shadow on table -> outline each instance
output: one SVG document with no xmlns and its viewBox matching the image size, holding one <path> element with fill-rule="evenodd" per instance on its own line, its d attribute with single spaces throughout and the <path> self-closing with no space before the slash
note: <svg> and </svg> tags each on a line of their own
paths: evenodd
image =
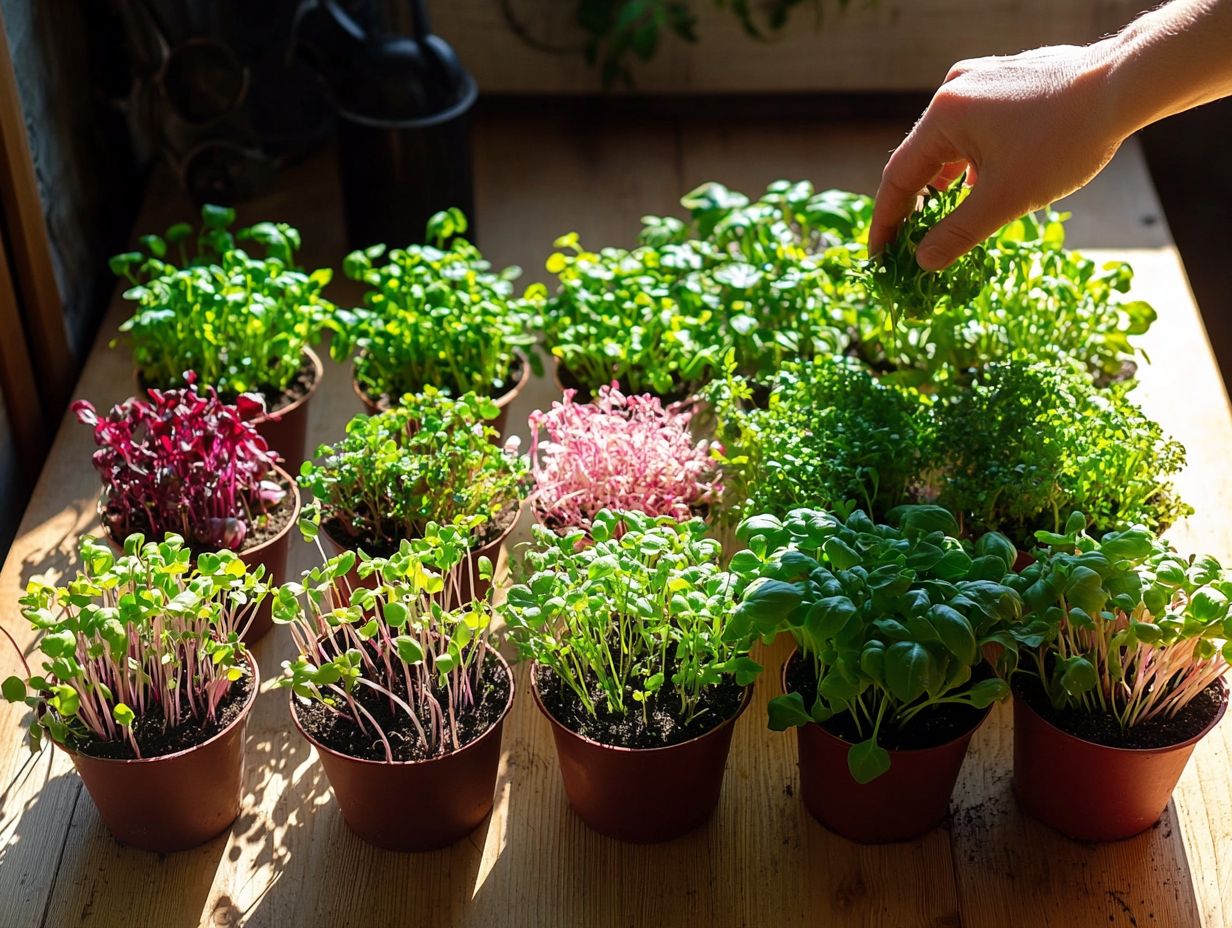
<svg viewBox="0 0 1232 928">
<path fill-rule="evenodd" d="M 1170 802 L 1158 824 L 1139 835 L 1119 842 L 1097 844 L 1071 840 L 1020 811 L 1011 791 L 1012 771 L 1007 766 L 990 777 L 985 769 L 983 793 L 964 790 L 964 779 L 977 774 L 980 764 L 979 752 L 992 746 L 978 738 L 972 756 L 968 757 L 956 794 L 956 802 L 950 826 L 960 896 L 964 900 L 963 925 L 975 928 L 1010 925 L 1020 928 L 1046 928 L 1057 925 L 1098 925 L 1110 928 L 1144 928 L 1150 924 L 1176 928 L 1201 928 L 1202 919 L 1175 804 Z M 1074 774 L 1058 770 L 1057 789 L 1065 789 L 1065 778 Z"/>
<path fill-rule="evenodd" d="M 32 761 L 33 773 L 22 773 L 9 784 L 2 799 L 6 817 L 0 821 L 5 840 L 0 850 L 0 899 L 6 900 L 0 914 L 0 924 L 29 926 L 155 924 L 167 928 L 196 928 L 228 840 L 225 834 L 194 850 L 167 855 L 123 847 L 110 836 L 75 771 L 70 769 L 51 775 L 52 766 L 41 756 Z M 14 805 L 15 793 L 30 790 L 26 777 L 41 775 L 42 780 L 27 800 Z"/>
</svg>

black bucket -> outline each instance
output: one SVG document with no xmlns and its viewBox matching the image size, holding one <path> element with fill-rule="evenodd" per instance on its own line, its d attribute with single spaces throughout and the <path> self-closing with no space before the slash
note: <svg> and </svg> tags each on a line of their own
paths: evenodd
<svg viewBox="0 0 1232 928">
<path fill-rule="evenodd" d="M 436 115 L 417 119 L 379 120 L 339 111 L 339 158 L 348 244 L 355 249 L 382 242 L 395 247 L 422 240 L 428 220 L 437 212 L 457 206 L 469 217 L 469 239 L 476 239 L 470 124 L 470 114 L 477 95 L 475 84 L 468 74 L 469 90 L 456 105 Z"/>
</svg>

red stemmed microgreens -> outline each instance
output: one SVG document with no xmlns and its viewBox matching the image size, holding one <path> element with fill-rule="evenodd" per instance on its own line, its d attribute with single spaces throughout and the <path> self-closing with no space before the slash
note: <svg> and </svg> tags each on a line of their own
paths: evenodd
<svg viewBox="0 0 1232 928">
<path fill-rule="evenodd" d="M 3 682 L 3 696 L 11 702 L 23 702 L 35 710 L 30 725 L 30 746 L 37 751 L 45 734 L 55 742 L 77 750 L 90 743 L 125 741 L 135 758 L 143 756 L 133 724 L 141 720 L 167 731 L 193 720 L 205 724 L 214 722 L 220 705 L 247 667 L 242 636 L 268 591 L 261 566 L 251 570 L 233 552 L 203 553 L 194 558 L 180 537 L 168 534 L 162 542 L 147 542 L 141 534 L 128 536 L 121 556 L 96 538 L 84 537 L 80 544 L 81 572 L 64 587 L 33 579 L 20 601 L 23 615 L 40 634 L 38 648 L 44 658 L 41 674 L 27 667 L 24 677 L 11 676 Z"/>
<path fill-rule="evenodd" d="M 698 510 L 717 502 L 722 492 L 721 478 L 708 441 L 696 441 L 689 428 L 693 413 L 678 403 L 665 407 L 659 398 L 649 395 L 625 395 L 615 383 L 601 388 L 593 403 L 575 403 L 575 390 L 565 390 L 564 401 L 530 415 L 532 472 L 535 483 L 535 508 L 542 522 L 552 529 L 589 528 L 600 510 L 641 511 L 649 516 L 670 515 L 681 521 L 691 518 Z"/>
<path fill-rule="evenodd" d="M 282 500 L 287 491 L 272 478 L 277 458 L 249 421 L 264 411 L 263 402 L 251 395 L 241 395 L 234 406 L 221 401 L 212 387 L 202 394 L 190 388 L 164 391 L 148 390 L 149 400 L 131 399 L 115 407 L 103 418 L 87 400 L 76 401 L 72 407 L 79 421 L 92 427 L 97 448 L 92 460 L 103 481 L 107 526 L 117 538 L 138 531 L 158 538 L 168 531 L 183 535 L 193 547 L 240 549 L 256 520 Z M 196 378 L 187 376 L 190 387 Z"/>
<path fill-rule="evenodd" d="M 396 552 L 384 559 L 347 551 L 304 573 L 301 581 L 284 584 L 277 592 L 272 611 L 275 622 L 288 625 L 297 649 L 296 659 L 283 662 L 284 673 L 278 684 L 304 700 L 318 703 L 380 744 L 386 761 L 417 759 L 445 754 L 461 747 L 458 721 L 484 699 L 484 666 L 490 647 L 487 637 L 493 610 L 486 598 L 448 610 L 441 601 L 457 601 L 458 570 L 467 557 L 471 540 L 465 528 L 428 523 L 421 537 L 402 540 Z M 416 735 L 411 743 L 392 738 L 364 703 L 374 697 L 386 704 L 391 716 L 405 715 Z M 492 562 L 483 556 L 476 565 L 481 578 L 491 580 Z M 352 586 L 347 578 L 355 568 L 366 585 Z"/>
</svg>

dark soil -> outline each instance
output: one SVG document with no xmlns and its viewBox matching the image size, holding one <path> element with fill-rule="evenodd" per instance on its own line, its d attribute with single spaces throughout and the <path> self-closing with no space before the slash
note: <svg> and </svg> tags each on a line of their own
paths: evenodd
<svg viewBox="0 0 1232 928">
<path fill-rule="evenodd" d="M 501 389 L 491 393 L 490 398 L 494 401 L 499 401 L 516 388 L 521 381 L 526 363 L 520 355 L 515 355 L 514 361 Z M 360 391 L 364 397 L 381 411 L 389 410 L 394 404 L 394 400 L 388 393 L 384 393 L 373 402 L 373 398 L 359 385 Z M 402 392 L 417 393 L 418 389 L 409 389 Z"/>
<path fill-rule="evenodd" d="M 1184 742 L 1200 734 L 1218 714 L 1223 697 L 1222 684 L 1217 681 L 1211 684 L 1174 717 L 1153 719 L 1124 731 L 1114 716 L 1108 713 L 1093 714 L 1075 709 L 1058 710 L 1054 708 L 1038 678 L 1028 674 L 1017 674 L 1012 681 L 1013 692 L 1044 719 L 1062 731 L 1093 743 L 1117 748 L 1138 749 L 1165 748 Z"/>
<path fill-rule="evenodd" d="M 311 393 L 317 379 L 315 365 L 306 353 L 302 356 L 300 369 L 285 389 L 281 390 L 271 387 L 264 387 L 251 391 L 263 397 L 267 413 L 272 414 L 291 405 Z M 231 392 L 219 394 L 220 399 L 229 404 L 233 404 L 239 394 Z M 149 388 L 149 384 L 138 373 L 138 383 L 143 392 Z M 183 383 L 162 386 L 162 389 L 183 388 Z"/>
<path fill-rule="evenodd" d="M 347 717 L 340 717 L 315 701 L 306 704 L 297 701 L 294 710 L 304 731 L 329 748 L 355 758 L 379 761 L 387 760 L 384 747 L 370 730 L 366 735 Z M 456 735 L 460 746 L 464 747 L 491 729 L 502 716 L 509 699 L 510 679 L 505 667 L 496 656 L 489 654 L 485 662 L 477 704 L 457 719 Z M 388 739 L 396 761 L 417 761 L 429 758 L 414 726 L 403 709 L 395 705 L 392 710 L 388 699 L 367 687 L 359 687 L 355 698 L 376 720 Z M 454 730 L 447 721 L 443 732 L 444 743 L 452 745 Z M 434 696 L 445 705 L 445 691 L 434 684 Z M 426 708 L 418 715 L 426 730 L 430 722 Z M 406 687 L 401 681 L 394 691 L 405 700 Z"/>
<path fill-rule="evenodd" d="M 1101 373 L 1093 379 L 1096 386 L 1102 389 L 1116 383 L 1127 381 L 1135 377 L 1138 369 L 1137 363 L 1129 360 L 1123 362 L 1119 371 L 1112 375 Z"/>
<path fill-rule="evenodd" d="M 155 704 L 152 709 L 132 723 L 142 759 L 169 755 L 201 744 L 223 731 L 239 717 L 247 702 L 253 683 L 251 672 L 246 673 L 232 685 L 216 711 L 215 720 L 211 723 L 202 723 L 190 717 L 175 728 L 164 729 L 165 714 L 161 704 Z M 127 739 L 118 741 L 104 742 L 92 740 L 74 744 L 72 748 L 82 754 L 94 757 L 125 760 L 136 758 Z"/>
<path fill-rule="evenodd" d="M 565 389 L 573 389 L 577 391 L 574 401 L 582 403 L 590 402 L 596 395 L 597 391 L 583 385 L 572 372 L 562 365 L 558 364 L 556 376 L 561 387 Z M 694 388 L 678 384 L 665 394 L 647 390 L 644 393 L 658 398 L 665 407 L 673 403 L 683 402 L 689 399 L 694 393 Z M 626 393 L 630 392 L 625 385 L 618 382 L 621 391 Z"/>
<path fill-rule="evenodd" d="M 935 747 L 945 744 L 972 730 L 979 722 L 985 712 L 967 706 L 948 704 L 926 709 L 914 717 L 906 730 L 887 727 L 884 722 L 879 735 L 879 744 L 887 750 L 914 750 Z M 817 681 L 811 661 L 801 660 L 797 654 L 788 666 L 786 675 L 787 691 L 800 693 L 806 706 L 811 706 L 816 697 Z M 857 730 L 849 713 L 844 713 L 821 724 L 825 730 L 847 742 L 855 744 L 865 739 Z M 974 680 L 980 679 L 980 671 L 973 673 Z"/>
<path fill-rule="evenodd" d="M 400 542 L 394 545 L 374 543 L 369 539 L 348 535 L 340 522 L 334 518 L 328 518 L 322 521 L 322 528 L 339 547 L 349 550 L 362 550 L 373 557 L 388 558 L 397 552 Z M 498 514 L 495 521 L 485 524 L 482 528 L 483 533 L 478 541 L 471 548 L 472 552 L 477 551 L 494 542 L 508 530 L 516 520 L 519 512 L 519 507 L 511 507 Z"/>
<path fill-rule="evenodd" d="M 638 704 L 629 699 L 626 704 L 637 707 L 624 716 L 605 712 L 597 685 L 590 693 L 600 707 L 598 717 L 590 716 L 576 695 L 547 669 L 536 667 L 536 681 L 542 703 L 552 716 L 571 731 L 605 745 L 635 748 L 659 748 L 681 743 L 707 733 L 737 714 L 745 692 L 731 677 L 706 692 L 701 701 L 702 710 L 686 725 L 680 717 L 678 699 L 670 698 L 648 700 L 645 720 Z M 669 667 L 665 675 L 670 679 L 672 672 Z"/>
<path fill-rule="evenodd" d="M 249 526 L 249 530 L 238 553 L 242 554 L 278 536 L 294 518 L 296 497 L 292 480 L 285 479 L 276 472 L 271 476 L 287 491 L 280 503 Z M 103 521 L 114 544 L 122 548 L 124 539 L 134 531 L 123 524 L 120 514 L 108 505 L 103 512 Z M 186 544 L 193 553 L 194 557 L 202 553 L 213 552 L 217 549 L 186 538 Z M 179 533 L 179 527 L 166 530 Z"/>
</svg>

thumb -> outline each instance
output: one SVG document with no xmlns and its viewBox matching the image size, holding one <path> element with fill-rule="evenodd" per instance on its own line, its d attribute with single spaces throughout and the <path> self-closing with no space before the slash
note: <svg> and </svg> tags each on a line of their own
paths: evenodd
<svg viewBox="0 0 1232 928">
<path fill-rule="evenodd" d="M 1019 215 L 1015 204 L 998 185 L 983 177 L 958 207 L 941 221 L 924 236 L 916 252 L 917 263 L 924 271 L 936 271 L 945 268 L 996 232 L 999 228 Z"/>
</svg>

